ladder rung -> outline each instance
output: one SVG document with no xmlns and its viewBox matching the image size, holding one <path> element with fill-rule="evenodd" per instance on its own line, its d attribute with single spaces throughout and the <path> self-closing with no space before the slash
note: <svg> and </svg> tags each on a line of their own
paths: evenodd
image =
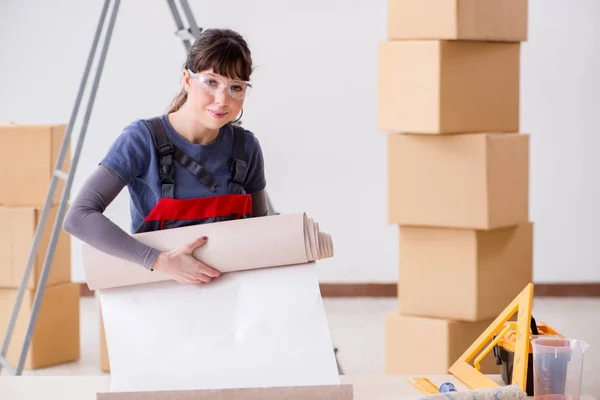
<svg viewBox="0 0 600 400">
<path fill-rule="evenodd" d="M 10 375 L 15 375 L 15 369 L 13 368 L 12 367 L 4 357 L 0 356 L 0 365 L 1 365 L 8 371 Z"/>
<path fill-rule="evenodd" d="M 54 175 L 66 181 L 68 178 L 68 174 L 64 172 L 61 170 L 55 170 L 54 173 Z"/>
</svg>

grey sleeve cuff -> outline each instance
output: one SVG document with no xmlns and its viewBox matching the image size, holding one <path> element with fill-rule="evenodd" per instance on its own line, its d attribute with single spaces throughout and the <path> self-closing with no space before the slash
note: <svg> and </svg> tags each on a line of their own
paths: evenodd
<svg viewBox="0 0 600 400">
<path fill-rule="evenodd" d="M 116 173 L 106 166 L 100 165 L 85 182 L 71 206 L 64 222 L 64 230 L 73 236 L 104 252 L 141 265 L 150 270 L 160 252 L 159 250 L 138 241 L 123 230 L 104 215 L 104 211 L 126 185 Z"/>
<path fill-rule="evenodd" d="M 254 217 L 267 216 L 269 213 L 266 194 L 266 192 L 264 189 L 260 191 L 251 195 L 252 199 L 252 216 Z"/>
</svg>

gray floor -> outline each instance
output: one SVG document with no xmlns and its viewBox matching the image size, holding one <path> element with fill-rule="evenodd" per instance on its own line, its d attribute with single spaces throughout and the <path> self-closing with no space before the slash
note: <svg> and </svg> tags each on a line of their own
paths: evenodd
<svg viewBox="0 0 600 400">
<path fill-rule="evenodd" d="M 395 299 L 373 299 L 358 298 L 354 299 L 324 299 L 334 344 L 339 348 L 338 358 L 346 374 L 384 374 L 384 326 L 385 314 L 398 308 Z M 600 400 L 600 380 L 596 380 L 600 366 L 600 298 L 589 299 L 585 298 L 541 298 L 534 301 L 534 316 L 539 320 L 544 320 L 563 334 L 587 341 L 591 346 L 585 357 L 583 382 L 584 393 L 592 394 Z M 52 375 L 60 374 L 79 375 L 101 374 L 98 365 L 98 322 L 96 306 L 93 298 L 82 298 L 81 307 L 81 359 L 77 362 L 50 368 L 24 372 L 25 374 Z"/>
</svg>

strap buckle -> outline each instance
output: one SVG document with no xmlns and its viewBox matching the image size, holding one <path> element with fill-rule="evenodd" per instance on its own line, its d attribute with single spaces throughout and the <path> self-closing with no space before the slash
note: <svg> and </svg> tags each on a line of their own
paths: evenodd
<svg viewBox="0 0 600 400">
<path fill-rule="evenodd" d="M 161 182 L 162 182 L 167 178 L 172 178 L 175 174 L 175 166 L 172 164 L 164 164 L 160 166 L 160 170 L 162 177 Z"/>
<path fill-rule="evenodd" d="M 174 153 L 174 148 L 172 144 L 170 143 L 166 143 L 158 146 L 158 152 L 161 157 L 169 155 Z"/>
<path fill-rule="evenodd" d="M 160 183 L 174 183 L 174 176 L 175 170 L 174 165 L 170 164 L 166 165 L 161 165 L 160 168 L 161 173 L 160 176 Z"/>
</svg>

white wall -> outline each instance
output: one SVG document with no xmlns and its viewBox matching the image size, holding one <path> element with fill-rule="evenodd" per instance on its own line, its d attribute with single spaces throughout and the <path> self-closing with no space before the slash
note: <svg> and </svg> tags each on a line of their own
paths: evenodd
<svg viewBox="0 0 600 400">
<path fill-rule="evenodd" d="M 336 258 L 319 263 L 322 282 L 392 282 L 397 280 L 397 229 L 386 224 L 385 134 L 376 130 L 377 43 L 385 38 L 387 0 L 340 1 L 208 1 L 190 1 L 199 25 L 206 27 L 227 26 L 240 31 L 250 43 L 257 68 L 254 75 L 255 89 L 245 108 L 244 124 L 256 133 L 263 145 L 267 168 L 268 190 L 277 210 L 284 213 L 305 211 L 334 237 Z M 599 163 L 594 151 L 598 147 L 600 122 L 598 32 L 596 21 L 600 15 L 600 3 L 592 1 L 530 0 L 530 41 L 523 46 L 522 131 L 532 133 L 531 216 L 535 224 L 535 281 L 600 281 L 595 229 L 600 223 Z M 43 0 L 4 0 L 0 6 L 0 119 L 19 122 L 67 122 L 103 1 Z M 182 43 L 172 34 L 174 26 L 165 0 L 123 0 L 73 190 L 74 194 L 125 124 L 133 119 L 161 113 L 178 90 L 179 70 L 184 58 Z M 128 225 L 128 197 L 125 191 L 108 210 L 109 216 L 126 229 Z M 83 280 L 78 241 L 73 242 L 73 280 Z"/>
<path fill-rule="evenodd" d="M 522 48 L 522 131 L 532 134 L 531 152 L 530 213 L 534 226 L 534 279 L 538 282 L 563 282 L 600 281 L 600 164 L 597 151 L 600 147 L 600 28 L 600 2 L 593 0 L 572 1 L 566 0 L 530 0 L 529 40 Z"/>
</svg>

